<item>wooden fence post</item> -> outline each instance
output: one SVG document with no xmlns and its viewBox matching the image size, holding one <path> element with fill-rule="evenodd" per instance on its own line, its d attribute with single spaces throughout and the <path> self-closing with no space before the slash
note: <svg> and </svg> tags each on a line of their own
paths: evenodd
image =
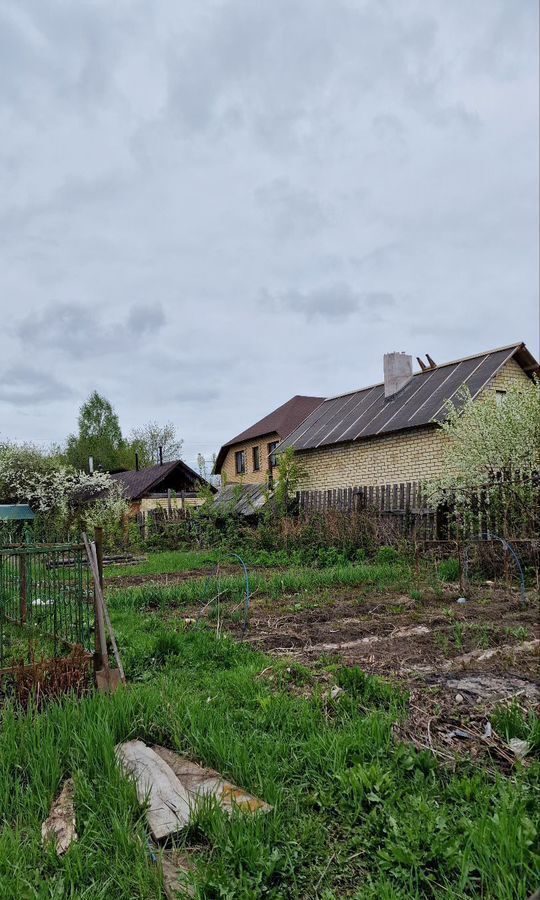
<svg viewBox="0 0 540 900">
<path fill-rule="evenodd" d="M 98 623 L 99 618 L 97 606 L 99 601 L 95 590 L 94 595 L 95 637 L 94 665 L 96 670 L 101 670 L 103 666 L 103 658 L 101 650 L 101 644 Z M 101 590 L 103 590 L 103 529 L 96 526 L 94 536 L 98 569 L 99 579 Z"/>
</svg>

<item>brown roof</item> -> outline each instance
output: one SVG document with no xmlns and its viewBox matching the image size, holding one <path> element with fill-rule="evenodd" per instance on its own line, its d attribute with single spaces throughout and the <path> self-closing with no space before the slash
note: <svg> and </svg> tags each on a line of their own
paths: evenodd
<svg viewBox="0 0 540 900">
<path fill-rule="evenodd" d="M 161 483 L 174 474 L 185 478 L 187 490 L 193 490 L 197 484 L 205 482 L 203 478 L 181 460 L 176 460 L 142 469 L 115 473 L 110 476 L 123 486 L 126 499 L 132 501 L 136 501 L 153 492 L 157 492 Z"/>
<path fill-rule="evenodd" d="M 378 384 L 326 400 L 297 428 L 280 444 L 279 451 L 291 446 L 298 450 L 304 450 L 362 439 L 437 423 L 444 417 L 446 400 L 456 401 L 456 396 L 462 385 L 466 385 L 474 399 L 496 374 L 513 357 L 529 376 L 540 371 L 539 365 L 524 344 L 520 343 L 489 351 L 441 365 L 415 374 L 409 383 L 394 397 L 385 400 L 384 384 Z"/>
<path fill-rule="evenodd" d="M 219 474 L 229 448 L 234 445 L 270 434 L 277 433 L 282 441 L 295 429 L 325 400 L 321 397 L 296 395 L 282 405 L 223 445 L 218 454 L 214 469 L 214 474 Z"/>
</svg>

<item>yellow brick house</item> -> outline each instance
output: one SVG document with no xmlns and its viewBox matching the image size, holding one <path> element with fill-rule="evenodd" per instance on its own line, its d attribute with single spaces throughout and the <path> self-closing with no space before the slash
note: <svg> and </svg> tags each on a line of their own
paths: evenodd
<svg viewBox="0 0 540 900">
<path fill-rule="evenodd" d="M 230 440 L 220 448 L 214 468 L 214 474 L 221 475 L 222 484 L 265 485 L 276 464 L 275 451 L 278 444 L 282 441 L 322 403 L 325 398 L 297 395 L 286 402 Z"/>
<path fill-rule="evenodd" d="M 384 379 L 381 383 L 327 399 L 314 410 L 277 448 L 277 454 L 288 447 L 294 447 L 305 474 L 301 489 L 318 491 L 414 481 L 423 482 L 440 475 L 446 437 L 439 425 L 448 399 L 456 403 L 461 386 L 466 385 L 474 399 L 479 399 L 492 391 L 502 400 L 510 385 L 524 383 L 540 370 L 538 363 L 522 342 L 438 365 L 429 358 L 427 364 L 417 357 L 421 370 L 413 374 L 412 357 L 402 353 L 386 354 L 384 360 Z"/>
</svg>

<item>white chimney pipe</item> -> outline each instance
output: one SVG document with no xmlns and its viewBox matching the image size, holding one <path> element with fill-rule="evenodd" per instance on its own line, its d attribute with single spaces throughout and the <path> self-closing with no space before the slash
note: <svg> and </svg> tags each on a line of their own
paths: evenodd
<svg viewBox="0 0 540 900">
<path fill-rule="evenodd" d="M 394 396 L 400 391 L 411 381 L 413 376 L 412 357 L 404 352 L 393 352 L 384 355 L 384 384 L 385 400 Z"/>
</svg>

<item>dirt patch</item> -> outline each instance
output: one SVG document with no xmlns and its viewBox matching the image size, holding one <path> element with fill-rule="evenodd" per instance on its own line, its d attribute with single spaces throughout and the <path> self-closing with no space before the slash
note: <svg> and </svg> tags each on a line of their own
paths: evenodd
<svg viewBox="0 0 540 900">
<path fill-rule="evenodd" d="M 404 595 L 363 596 L 359 591 L 349 591 L 322 602 L 291 603 L 291 597 L 273 603 L 263 598 L 253 602 L 247 642 L 276 656 L 289 657 L 312 667 L 318 660 L 339 662 L 348 666 L 359 666 L 366 672 L 396 679 L 411 689 L 423 688 L 446 695 L 449 705 L 491 703 L 516 694 L 531 703 L 539 699 L 537 687 L 540 635 L 536 603 L 522 605 L 515 593 L 497 589 L 488 597 L 480 590 L 465 604 L 457 604 L 457 590 L 448 588 L 443 597 L 425 596 L 420 602 Z M 470 675 L 479 680 L 460 690 L 459 683 Z M 228 630 L 240 636 L 239 624 L 227 623 Z"/>
<path fill-rule="evenodd" d="M 190 581 L 217 577 L 217 575 L 226 576 L 242 575 L 242 571 L 239 565 L 226 564 L 217 566 L 173 573 L 121 575 L 106 575 L 106 583 L 108 588 L 124 588 L 155 585 L 165 586 L 178 584 Z M 249 572 L 265 572 L 270 574 L 282 572 L 283 568 L 250 567 Z"/>
</svg>

